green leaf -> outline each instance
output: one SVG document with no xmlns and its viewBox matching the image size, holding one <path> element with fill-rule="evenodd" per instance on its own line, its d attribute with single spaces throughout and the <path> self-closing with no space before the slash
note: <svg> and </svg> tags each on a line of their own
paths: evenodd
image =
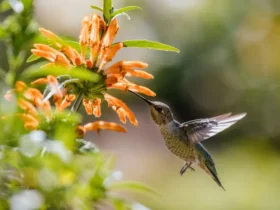
<svg viewBox="0 0 280 210">
<path fill-rule="evenodd" d="M 7 31 L 0 25 L 0 39 L 5 39 L 8 35 Z"/>
<path fill-rule="evenodd" d="M 10 3 L 8 1 L 4 1 L 0 3 L 0 12 L 5 12 L 9 10 L 10 9 L 11 9 Z"/>
<path fill-rule="evenodd" d="M 148 193 L 154 195 L 159 195 L 159 193 L 154 189 L 144 184 L 138 182 L 130 181 L 122 181 L 124 182 L 119 182 L 113 183 L 110 187 L 111 189 L 116 190 L 128 190 L 140 192 L 144 193 Z"/>
<path fill-rule="evenodd" d="M 33 0 L 21 0 L 24 6 L 25 11 L 26 10 L 30 10 L 32 7 Z"/>
<path fill-rule="evenodd" d="M 105 21 L 107 24 L 109 23 L 111 19 L 112 5 L 112 0 L 103 0 L 103 13 Z"/>
<path fill-rule="evenodd" d="M 58 76 L 66 74 L 72 77 L 73 78 L 75 78 L 83 80 L 95 82 L 99 82 L 103 77 L 100 74 L 92 72 L 88 70 L 82 68 L 78 68 L 76 67 L 71 69 L 67 69 L 62 67 L 52 67 L 38 68 L 36 64 L 35 66 L 34 64 L 35 68 L 29 68 L 22 73 L 21 78 L 22 80 L 26 80 L 34 78 L 43 77 L 50 75 Z"/>
<path fill-rule="evenodd" d="M 146 40 L 127 40 L 122 42 L 124 45 L 124 47 L 129 47 L 146 48 L 155 50 L 170 51 L 171 51 L 179 53 L 180 52 L 179 49 L 175 48 L 175 47 L 158 42 Z"/>
<path fill-rule="evenodd" d="M 129 205 L 127 200 L 122 198 L 114 197 L 110 197 L 108 198 L 110 202 L 111 202 L 114 207 L 115 210 L 129 210 L 132 209 L 128 207 L 131 205 Z"/>
<path fill-rule="evenodd" d="M 73 48 L 79 52 L 80 52 L 80 46 L 79 42 L 73 41 L 63 41 L 62 44 L 64 46 L 69 46 Z"/>
<path fill-rule="evenodd" d="M 5 79 L 6 71 L 0 67 L 0 77 L 1 79 Z"/>
<path fill-rule="evenodd" d="M 116 16 L 120 15 L 128 11 L 133 10 L 138 10 L 136 9 L 141 10 L 143 9 L 137 6 L 126 6 L 128 7 L 121 8 L 112 13 L 111 16 L 112 18 Z"/>
<path fill-rule="evenodd" d="M 93 9 L 99 10 L 99 11 L 103 12 L 103 9 L 100 7 L 93 5 L 89 6 Z"/>
<path fill-rule="evenodd" d="M 41 58 L 41 57 L 38 56 L 34 54 L 31 54 L 28 58 L 26 62 L 29 63 L 37 60 Z"/>
</svg>

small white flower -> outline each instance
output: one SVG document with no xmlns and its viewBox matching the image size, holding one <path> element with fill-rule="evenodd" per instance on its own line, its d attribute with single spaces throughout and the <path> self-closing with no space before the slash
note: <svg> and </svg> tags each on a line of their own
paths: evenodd
<svg viewBox="0 0 280 210">
<path fill-rule="evenodd" d="M 15 0 L 11 0 L 9 1 L 12 8 L 16 13 L 21 13 L 23 11 L 24 7 L 23 3 L 21 1 Z"/>
<path fill-rule="evenodd" d="M 150 210 L 150 209 L 139 203 L 135 203 L 131 205 L 131 209 L 134 210 Z"/>
<path fill-rule="evenodd" d="M 34 190 L 24 190 L 14 195 L 9 199 L 10 209 L 13 210 L 31 210 L 38 209 L 43 205 L 44 201 L 43 197 L 42 196 L 38 191 Z"/>
</svg>

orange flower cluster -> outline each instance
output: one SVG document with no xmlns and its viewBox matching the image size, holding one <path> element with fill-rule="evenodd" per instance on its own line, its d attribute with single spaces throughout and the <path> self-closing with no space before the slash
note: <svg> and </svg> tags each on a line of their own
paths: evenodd
<svg viewBox="0 0 280 210">
<path fill-rule="evenodd" d="M 30 88 L 23 82 L 17 81 L 14 89 L 7 92 L 4 96 L 6 100 L 11 101 L 13 93 L 21 94 L 22 96 L 17 99 L 17 103 L 24 112 L 16 114 L 24 121 L 24 125 L 25 129 L 30 130 L 42 129 L 40 126 L 40 121 L 41 121 L 40 117 L 44 117 L 48 121 L 52 120 L 53 114 L 49 100 L 44 100 L 42 95 L 40 91 L 34 88 Z M 88 123 L 82 126 L 77 126 L 77 135 L 82 136 L 88 131 L 95 130 L 99 132 L 101 129 L 112 130 L 119 132 L 126 132 L 126 130 L 118 124 L 101 121 L 96 121 L 98 122 Z M 66 108 L 70 106 L 75 99 L 75 95 L 63 95 L 59 93 L 55 93 L 57 94 L 53 96 L 56 98 L 56 111 L 62 111 Z M 52 77 L 53 76 L 48 76 L 48 81 L 52 81 L 55 83 L 57 82 L 56 78 Z"/>
<path fill-rule="evenodd" d="M 86 67 L 86 69 L 102 74 L 105 78 L 105 85 L 107 89 L 116 89 L 124 91 L 128 90 L 148 95 L 149 96 L 155 96 L 155 93 L 146 87 L 135 84 L 126 79 L 126 77 L 137 77 L 145 79 L 153 79 L 152 75 L 142 70 L 135 70 L 138 69 L 145 69 L 149 65 L 140 61 L 128 61 L 122 60 L 106 68 L 105 67 L 107 63 L 111 61 L 118 51 L 124 46 L 122 42 L 112 44 L 119 27 L 118 22 L 116 18 L 112 19 L 109 25 L 107 26 L 102 18 L 95 14 L 90 18 L 85 16 L 82 23 L 82 27 L 79 39 L 80 51 L 69 46 L 61 39 L 52 32 L 46 29 L 40 28 L 42 35 L 50 40 L 54 46 L 54 48 L 44 44 L 35 44 L 32 53 L 37 56 L 42 57 L 51 62 L 47 66 L 59 65 L 67 68 L 80 67 Z M 126 117 L 134 125 L 138 124 L 133 112 L 120 100 L 103 91 L 104 97 L 110 107 L 115 110 L 119 117 L 122 123 L 126 123 Z M 83 100 L 83 104 L 87 113 L 90 115 L 95 115 L 96 117 L 100 117 L 101 113 L 100 105 L 102 100 L 99 98 L 85 98 Z M 45 84 L 49 82 L 48 78 L 35 81 L 33 84 Z M 67 94 L 67 90 L 65 92 L 61 94 Z"/>
</svg>

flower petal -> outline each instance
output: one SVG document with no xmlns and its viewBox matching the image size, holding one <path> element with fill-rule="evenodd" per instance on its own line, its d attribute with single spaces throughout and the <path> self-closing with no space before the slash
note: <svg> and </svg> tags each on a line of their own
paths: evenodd
<svg viewBox="0 0 280 210">
<path fill-rule="evenodd" d="M 65 46 L 67 47 L 63 47 L 61 51 L 68 57 L 75 66 L 79 66 L 83 63 L 85 63 L 85 62 L 81 55 L 73 48 L 69 46 Z"/>
<path fill-rule="evenodd" d="M 86 130 L 82 125 L 81 127 L 80 125 L 76 127 L 76 131 L 77 137 L 81 138 L 85 135 L 86 131 Z"/>
<path fill-rule="evenodd" d="M 39 30 L 43 36 L 49 39 L 53 39 L 53 40 L 57 39 L 58 40 L 62 40 L 60 38 L 51 31 L 44 28 L 39 28 Z"/>
<path fill-rule="evenodd" d="M 36 49 L 32 49 L 31 51 L 34 55 L 45 58 L 46 59 L 50 61 L 51 62 L 55 62 L 56 56 L 56 55 L 50 52 L 45 51 Z"/>
<path fill-rule="evenodd" d="M 31 130 L 36 130 L 38 126 L 39 125 L 35 123 L 31 123 L 27 122 L 25 124 L 24 122 L 24 127 L 25 129 L 30 131 Z"/>
<path fill-rule="evenodd" d="M 55 49 L 45 44 L 34 44 L 34 47 L 39 50 L 46 51 L 44 52 L 49 52 L 55 55 L 55 54 L 59 52 L 60 51 L 58 51 Z"/>
<path fill-rule="evenodd" d="M 88 99 L 84 98 L 83 100 L 83 104 L 88 115 L 92 115 L 93 113 L 93 108 L 91 103 Z"/>
<path fill-rule="evenodd" d="M 40 78 L 36 80 L 32 82 L 31 81 L 31 85 L 37 85 L 48 84 L 48 79 L 46 78 Z"/>
<path fill-rule="evenodd" d="M 101 58 L 101 62 L 99 66 L 99 70 L 102 70 L 107 63 L 111 61 L 118 51 L 123 47 L 123 43 L 120 42 L 116 44 L 112 47 L 109 47 L 105 49 L 104 50 L 103 54 Z"/>
<path fill-rule="evenodd" d="M 31 114 L 32 116 L 36 116 L 37 114 L 36 108 L 35 108 L 33 104 L 28 101 L 21 98 L 18 99 L 18 104 L 22 110 L 23 109 L 27 114 Z"/>
<path fill-rule="evenodd" d="M 136 68 L 139 69 L 143 69 L 148 67 L 148 64 L 140 61 L 128 61 L 122 60 L 118 62 L 110 66 L 110 67 L 105 70 L 104 69 L 104 74 L 109 75 L 107 74 L 112 74 L 119 73 L 124 70 L 127 69 L 132 69 Z"/>
<path fill-rule="evenodd" d="M 119 132 L 126 132 L 125 128 L 124 128 L 118 124 L 117 123 L 101 121 L 96 121 L 98 122 L 89 123 L 83 126 L 86 130 L 86 131 L 90 131 L 95 130 L 98 132 L 101 130 L 111 130 Z"/>
<path fill-rule="evenodd" d="M 114 19 L 110 22 L 110 25 L 109 25 L 107 30 L 102 40 L 101 41 L 102 48 L 110 46 L 112 43 L 119 28 L 118 22 L 116 18 Z"/>
<path fill-rule="evenodd" d="M 20 81 L 17 81 L 15 85 L 15 90 L 18 92 L 20 92 L 26 88 L 27 88 L 27 86 L 24 82 Z"/>
<path fill-rule="evenodd" d="M 91 25 L 90 20 L 89 22 L 89 17 L 87 16 L 86 15 L 83 19 L 82 23 L 82 27 L 79 38 L 79 42 L 81 47 L 81 53 L 83 58 L 85 57 L 86 53 L 87 47 L 89 44 L 89 33 Z"/>
<path fill-rule="evenodd" d="M 42 94 L 38 89 L 32 88 L 28 88 L 24 93 L 24 97 L 26 97 L 26 99 L 27 99 L 34 102 L 37 98 L 41 100 L 43 99 L 43 95 Z"/>
<path fill-rule="evenodd" d="M 153 97 L 157 95 L 153 92 L 153 91 L 146 87 L 138 85 L 135 84 L 130 82 L 128 83 L 124 81 L 123 81 L 121 82 L 120 82 L 113 84 L 112 85 L 107 87 L 109 89 L 116 89 L 124 91 L 131 90 L 131 91 L 144 94 L 148 96 L 152 96 Z"/>
<path fill-rule="evenodd" d="M 31 123 L 37 126 L 38 126 L 39 122 L 35 117 L 29 114 L 17 114 L 17 116 L 20 116 L 25 123 Z"/>
<path fill-rule="evenodd" d="M 58 111 L 61 111 L 70 106 L 72 102 L 76 99 L 76 96 L 72 94 L 68 95 L 67 94 L 61 103 L 58 109 L 60 110 Z"/>
<path fill-rule="evenodd" d="M 92 24 L 91 31 L 89 35 L 90 43 L 91 47 L 93 47 L 95 45 L 99 45 L 100 39 L 99 32 L 100 34 L 100 25 L 99 18 L 97 14 L 93 14 L 92 19 L 91 18 Z"/>
<path fill-rule="evenodd" d="M 94 100 L 93 105 L 93 115 L 96 117 L 100 117 L 101 115 L 101 99 L 98 98 Z"/>
<path fill-rule="evenodd" d="M 126 69 L 123 71 L 127 74 L 124 75 L 127 76 L 132 77 L 132 76 L 141 78 L 146 79 L 152 79 L 154 78 L 153 75 L 150 74 L 144 71 L 131 69 Z"/>
<path fill-rule="evenodd" d="M 119 107 L 121 108 L 115 110 L 118 115 L 121 122 L 125 124 L 126 124 L 126 113 L 123 108 Z"/>
<path fill-rule="evenodd" d="M 68 68 L 72 66 L 70 63 L 70 62 L 67 58 L 63 53 L 59 52 L 59 54 L 58 52 L 55 58 L 55 64 L 60 65 L 64 67 L 67 67 Z"/>
<path fill-rule="evenodd" d="M 133 112 L 128 108 L 126 104 L 119 99 L 116 98 L 108 94 L 104 94 L 104 97 L 107 102 L 108 102 L 109 106 L 115 106 L 116 108 L 116 110 L 120 108 L 122 108 L 123 109 L 125 114 L 133 125 L 137 126 L 138 124 L 137 120 Z"/>
<path fill-rule="evenodd" d="M 110 76 L 105 79 L 105 83 L 107 87 L 112 85 L 118 82 L 118 78 L 114 76 Z"/>
</svg>

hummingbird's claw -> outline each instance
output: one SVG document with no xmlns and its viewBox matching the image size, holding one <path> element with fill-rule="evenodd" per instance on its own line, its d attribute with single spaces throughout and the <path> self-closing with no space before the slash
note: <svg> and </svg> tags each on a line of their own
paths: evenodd
<svg viewBox="0 0 280 210">
<path fill-rule="evenodd" d="M 191 167 L 191 164 L 193 163 L 185 163 L 182 167 L 180 171 L 180 175 L 182 176 L 186 171 L 189 167 L 192 171 L 195 171 L 195 169 Z"/>
</svg>

